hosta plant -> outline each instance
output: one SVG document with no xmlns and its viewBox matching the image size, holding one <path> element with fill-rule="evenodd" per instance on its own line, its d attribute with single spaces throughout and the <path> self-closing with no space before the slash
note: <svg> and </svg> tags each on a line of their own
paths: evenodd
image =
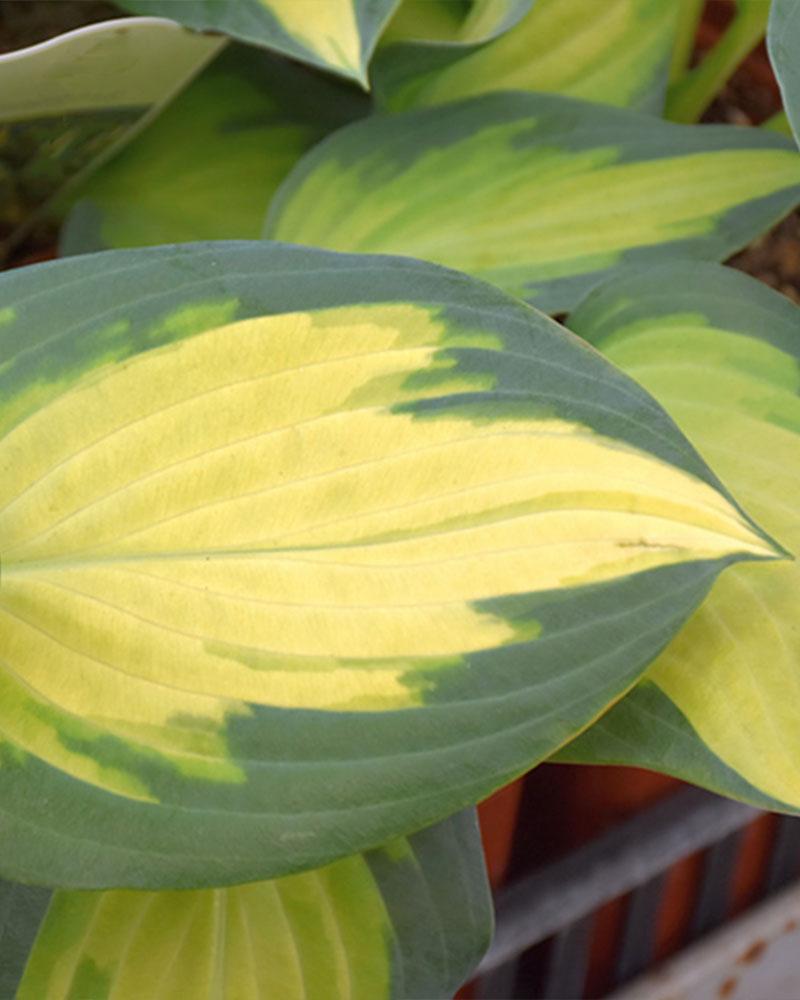
<svg viewBox="0 0 800 1000">
<path fill-rule="evenodd" d="M 36 998 L 449 998 L 475 967 L 490 939 L 492 914 L 473 806 L 544 759 L 644 765 L 773 809 L 800 811 L 797 523 L 800 473 L 800 313 L 782 295 L 720 264 L 800 204 L 800 155 L 787 131 L 799 113 L 794 60 L 800 41 L 792 0 L 740 4 L 710 63 L 687 70 L 700 3 L 656 0 L 406 0 L 218 0 L 208 3 L 130 0 L 128 17 L 40 47 L 0 58 L 20 97 L 6 102 L 7 174 L 18 185 L 20 143 L 70 127 L 107 137 L 53 184 L 28 220 L 16 186 L 9 254 L 46 218 L 59 223 L 61 258 L 0 275 L 0 856 L 0 995 Z M 137 127 L 96 132 L 116 98 L 106 78 L 109 54 L 77 62 L 68 107 L 43 73 L 63 46 L 137 37 L 144 23 L 182 53 L 183 90 L 173 100 L 144 73 L 124 78 Z M 692 123 L 765 26 L 769 13 L 769 45 L 788 113 L 765 129 Z"/>
</svg>

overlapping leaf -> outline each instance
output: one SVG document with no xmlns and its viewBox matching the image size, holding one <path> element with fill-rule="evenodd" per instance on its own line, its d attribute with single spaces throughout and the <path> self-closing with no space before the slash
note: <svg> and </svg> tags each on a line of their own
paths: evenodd
<svg viewBox="0 0 800 1000">
<path fill-rule="evenodd" d="M 437 65 L 428 48 L 396 45 L 380 54 L 376 64 L 376 87 L 389 107 L 395 110 L 433 105 L 493 91 L 520 90 L 553 92 L 611 104 L 658 111 L 662 106 L 680 4 L 651 0 L 571 0 L 537 0 L 519 24 L 456 59 L 452 51 L 446 65 Z"/>
<path fill-rule="evenodd" d="M 218 996 L 267 1000 L 410 1000 L 451 996 L 480 960 L 491 934 L 492 910 L 474 812 L 452 818 L 433 828 L 315 871 L 227 889 L 173 892 L 112 891 L 55 893 L 17 993 L 15 989 L 22 966 L 17 955 L 8 957 L 18 976 L 2 995 L 16 995 L 19 1000 L 65 1000 L 72 997 L 124 1000 Z M 23 924 L 24 903 L 42 919 L 44 890 L 8 885 L 0 903 L 12 902 L 18 924 Z M 31 944 L 18 935 L 24 961 Z"/>
<path fill-rule="evenodd" d="M 463 44 L 460 40 L 464 23 L 471 6 L 469 0 L 465 3 L 448 0 L 402 0 L 382 34 L 375 60 L 379 60 L 381 49 L 391 45 L 402 43 L 420 43 L 430 46 L 438 43 Z"/>
<path fill-rule="evenodd" d="M 783 136 L 724 126 L 683 127 L 632 112 L 551 95 L 509 94 L 487 96 L 437 108 L 364 120 L 339 131 L 302 158 L 274 200 L 265 233 L 271 238 L 336 249 L 407 254 L 455 267 L 490 281 L 550 312 L 563 311 L 617 267 L 682 257 L 721 259 L 767 228 L 800 201 L 800 156 Z"/>
<path fill-rule="evenodd" d="M 269 48 L 306 63 L 324 68 L 366 84 L 368 62 L 380 34 L 399 0 L 263 0 L 121 0 L 121 6 L 135 13 L 159 15 L 173 19 L 196 30 L 220 32 L 249 43 Z"/>
<path fill-rule="evenodd" d="M 784 109 L 787 115 L 796 139 L 800 143 L 800 6 L 793 0 L 772 0 L 767 31 L 767 42 L 770 59 L 781 91 Z"/>
<path fill-rule="evenodd" d="M 430 78 L 435 78 L 449 67 L 464 61 L 517 25 L 528 13 L 536 0 L 476 0 L 464 2 L 448 0 L 404 0 L 397 9 L 384 34 L 369 73 L 379 103 L 398 109 L 413 106 L 413 96 Z"/>
<path fill-rule="evenodd" d="M 143 134 L 79 190 L 80 201 L 69 216 L 62 237 L 62 251 L 68 253 L 204 239 L 257 238 L 269 200 L 299 156 L 330 131 L 368 111 L 367 97 L 352 87 L 254 48 L 231 44 Z"/>
<path fill-rule="evenodd" d="M 3 194 L 0 210 L 0 258 L 3 238 L 10 242 L 29 221 L 33 212 L 58 193 L 68 182 L 85 173 L 133 135 L 220 47 L 221 40 L 189 33 L 176 24 L 161 19 L 131 18 L 91 25 L 31 47 L 0 56 L 0 190 Z"/>
<path fill-rule="evenodd" d="M 677 264 L 613 283 L 593 294 L 573 315 L 569 324 L 654 394 L 746 506 L 789 551 L 800 552 L 800 308 L 743 274 L 708 265 Z M 570 759 L 625 762 L 667 771 L 730 795 L 779 808 L 800 809 L 800 562 L 786 562 L 768 567 L 737 567 L 718 581 L 708 599 L 648 673 L 647 680 L 564 753 Z"/>
<path fill-rule="evenodd" d="M 443 51 L 445 42 L 454 57 L 460 57 L 470 52 L 475 47 L 491 41 L 518 23 L 530 9 L 535 0 L 404 0 L 398 6 L 381 39 L 381 45 L 387 45 L 403 42 L 420 44 Z"/>
<path fill-rule="evenodd" d="M 111 252 L 16 271 L 1 277 L 0 476 L 0 866 L 16 879 L 74 886 L 198 886 L 270 877 L 321 864 L 426 825 L 482 797 L 574 736 L 635 681 L 731 561 L 772 558 L 775 549 L 740 511 L 657 405 L 643 391 L 545 316 L 468 277 L 409 260 L 342 255 L 265 243 L 225 243 Z"/>
</svg>

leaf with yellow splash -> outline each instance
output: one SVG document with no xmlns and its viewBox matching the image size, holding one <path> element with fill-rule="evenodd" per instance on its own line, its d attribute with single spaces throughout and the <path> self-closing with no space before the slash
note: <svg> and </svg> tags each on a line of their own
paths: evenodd
<svg viewBox="0 0 800 1000">
<path fill-rule="evenodd" d="M 0 803 L 16 817 L 0 833 L 8 873 L 74 885 L 180 886 L 262 878 L 317 865 L 434 821 L 482 797 L 574 736 L 635 682 L 727 564 L 774 559 L 778 551 L 726 492 L 652 398 L 545 316 L 470 278 L 418 262 L 337 254 L 264 243 L 227 243 L 109 252 L 3 275 L 0 290 L 15 315 L 0 331 L 4 361 L 0 374 L 0 725 L 9 752 L 0 757 Z M 33 823 L 37 833 L 20 847 L 19 829 Z"/>
</svg>

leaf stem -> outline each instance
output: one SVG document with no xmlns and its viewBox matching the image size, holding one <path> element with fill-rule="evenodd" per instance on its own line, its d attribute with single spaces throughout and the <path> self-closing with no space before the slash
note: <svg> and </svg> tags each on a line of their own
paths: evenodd
<svg viewBox="0 0 800 1000">
<path fill-rule="evenodd" d="M 670 87 L 667 98 L 666 117 L 677 122 L 689 123 L 696 122 L 739 65 L 761 39 L 766 28 L 770 5 L 759 0 L 740 0 L 735 17 L 722 37 L 699 65 Z"/>
<path fill-rule="evenodd" d="M 669 81 L 671 85 L 684 77 L 688 69 L 693 50 L 698 27 L 705 0 L 676 0 L 677 6 L 675 36 L 669 74 Z"/>
</svg>

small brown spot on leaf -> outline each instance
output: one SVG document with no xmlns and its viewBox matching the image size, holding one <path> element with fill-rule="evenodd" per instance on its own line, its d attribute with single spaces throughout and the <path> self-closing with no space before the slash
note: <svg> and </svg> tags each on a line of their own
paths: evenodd
<svg viewBox="0 0 800 1000">
<path fill-rule="evenodd" d="M 719 990 L 719 998 L 727 998 L 732 996 L 738 984 L 738 981 L 734 976 L 725 980 L 722 984 Z"/>
<path fill-rule="evenodd" d="M 752 964 L 759 960 L 767 948 L 767 943 L 762 940 L 756 940 L 737 960 L 739 964 Z"/>
</svg>

